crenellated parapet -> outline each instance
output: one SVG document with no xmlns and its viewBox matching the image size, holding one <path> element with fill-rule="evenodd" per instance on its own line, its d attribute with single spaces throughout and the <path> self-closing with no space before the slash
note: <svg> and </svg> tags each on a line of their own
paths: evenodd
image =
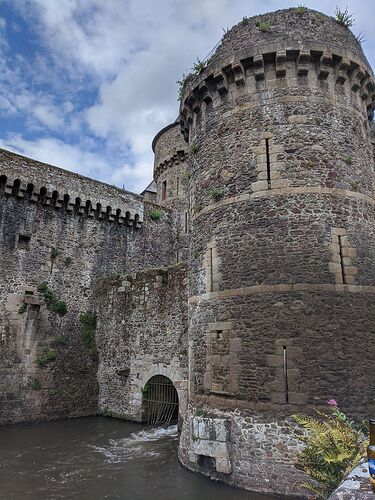
<svg viewBox="0 0 375 500">
<path fill-rule="evenodd" d="M 143 204 L 139 196 L 111 186 L 63 170 L 49 165 L 43 164 L 7 151 L 0 151 L 0 188 L 7 197 L 11 196 L 26 200 L 32 204 L 39 204 L 69 213 L 89 218 L 94 218 L 125 226 L 140 228 L 143 221 Z"/>
<path fill-rule="evenodd" d="M 167 158 L 163 161 L 160 163 L 155 165 L 154 171 L 154 175 L 155 179 L 156 179 L 168 169 L 179 165 L 187 160 L 188 156 L 186 150 L 177 150 L 171 157 Z"/>
<path fill-rule="evenodd" d="M 226 60 L 222 61 L 219 67 L 210 67 L 210 71 L 206 71 L 200 76 L 193 78 L 186 86 L 180 114 L 181 131 L 186 141 L 189 137 L 189 130 L 194 118 L 214 102 L 221 101 L 238 97 L 242 88 L 246 92 L 255 94 L 262 90 L 269 90 L 284 86 L 306 87 L 318 87 L 323 85 L 332 92 L 343 93 L 352 101 L 357 101 L 357 109 L 371 120 L 375 107 L 375 81 L 371 70 L 356 54 L 338 49 L 333 52 L 331 48 L 318 43 L 310 43 L 304 47 L 297 46 L 279 49 L 277 44 L 252 48 Z"/>
</svg>

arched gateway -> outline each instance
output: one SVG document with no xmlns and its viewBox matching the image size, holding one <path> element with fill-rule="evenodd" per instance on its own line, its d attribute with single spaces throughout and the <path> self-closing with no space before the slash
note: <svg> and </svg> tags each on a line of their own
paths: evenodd
<svg viewBox="0 0 375 500">
<path fill-rule="evenodd" d="M 179 400 L 177 391 L 172 382 L 168 377 L 161 375 L 155 375 L 149 379 L 142 391 L 143 395 L 142 402 L 142 421 L 153 425 L 175 423 L 178 421 Z"/>
</svg>

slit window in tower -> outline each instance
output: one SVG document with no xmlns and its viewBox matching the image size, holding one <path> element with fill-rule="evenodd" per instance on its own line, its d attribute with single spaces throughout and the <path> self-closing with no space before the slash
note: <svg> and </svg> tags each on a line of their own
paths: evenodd
<svg viewBox="0 0 375 500">
<path fill-rule="evenodd" d="M 184 232 L 187 233 L 188 231 L 188 212 L 185 212 L 185 217 Z"/>
<path fill-rule="evenodd" d="M 267 172 L 267 177 L 268 189 L 271 189 L 271 169 L 270 162 L 269 143 L 269 139 L 265 139 L 266 145 L 266 154 Z"/>
<path fill-rule="evenodd" d="M 288 378 L 288 368 L 287 361 L 288 363 L 287 356 L 287 347 L 285 346 L 283 346 L 283 368 L 285 387 L 285 402 L 288 403 L 289 401 Z"/>
<path fill-rule="evenodd" d="M 163 181 L 162 186 L 162 200 L 165 200 L 167 197 L 167 181 Z"/>
<path fill-rule="evenodd" d="M 213 252 L 211 247 L 209 250 L 210 267 L 209 265 L 209 292 L 212 292 L 213 290 Z"/>
<path fill-rule="evenodd" d="M 176 196 L 179 196 L 179 177 L 177 177 L 176 180 Z"/>
<path fill-rule="evenodd" d="M 345 274 L 344 271 L 343 252 L 343 247 L 342 236 L 340 235 L 338 236 L 339 244 L 339 251 L 341 268 L 342 278 L 342 283 L 345 284 L 346 284 Z"/>
</svg>

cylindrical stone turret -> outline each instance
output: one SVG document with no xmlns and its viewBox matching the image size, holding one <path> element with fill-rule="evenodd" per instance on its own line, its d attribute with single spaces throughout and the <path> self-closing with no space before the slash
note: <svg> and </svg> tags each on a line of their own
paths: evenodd
<svg viewBox="0 0 375 500">
<path fill-rule="evenodd" d="M 154 161 L 154 179 L 157 185 L 157 202 L 161 205 L 173 211 L 176 218 L 177 235 L 176 248 L 176 262 L 187 261 L 189 220 L 189 193 L 188 189 L 190 173 L 189 167 L 187 163 L 188 153 L 188 147 L 181 134 L 179 123 L 175 122 L 162 129 L 155 137 L 152 144 L 152 148 L 155 154 Z"/>
<path fill-rule="evenodd" d="M 375 90 L 373 73 L 355 36 L 333 18 L 304 8 L 280 11 L 244 20 L 230 30 L 202 72 L 187 79 L 181 103 L 180 125 L 192 152 L 189 328 L 191 417 L 185 420 L 179 455 L 184 464 L 245 488 L 293 494 L 293 482 L 299 475 L 291 463 L 295 446 L 286 419 L 292 414 L 323 405 L 333 397 L 349 415 L 365 416 L 375 411 L 373 394 L 375 343 L 375 227 L 374 162 L 370 124 L 373 114 Z M 215 454 L 209 439 L 194 434 L 204 416 L 227 419 L 228 444 Z M 207 456 L 216 459 L 216 464 L 203 459 Z"/>
</svg>

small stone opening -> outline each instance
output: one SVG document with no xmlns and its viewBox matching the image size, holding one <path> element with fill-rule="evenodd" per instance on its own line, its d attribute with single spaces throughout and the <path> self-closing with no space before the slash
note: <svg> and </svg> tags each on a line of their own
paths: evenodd
<svg viewBox="0 0 375 500">
<path fill-rule="evenodd" d="M 23 250 L 29 250 L 31 237 L 29 235 L 25 235 L 21 234 L 18 237 L 17 248 Z"/>
<path fill-rule="evenodd" d="M 204 471 L 208 471 L 206 472 L 213 471 L 211 472 L 216 471 L 216 460 L 214 457 L 203 455 L 198 455 L 197 465 Z"/>
<path fill-rule="evenodd" d="M 162 375 L 158 375 L 151 377 L 145 386 L 142 390 L 143 395 L 142 408 L 142 421 L 151 425 L 174 424 L 178 422 L 178 417 L 179 403 L 177 391 L 172 382 L 169 378 Z"/>
</svg>

